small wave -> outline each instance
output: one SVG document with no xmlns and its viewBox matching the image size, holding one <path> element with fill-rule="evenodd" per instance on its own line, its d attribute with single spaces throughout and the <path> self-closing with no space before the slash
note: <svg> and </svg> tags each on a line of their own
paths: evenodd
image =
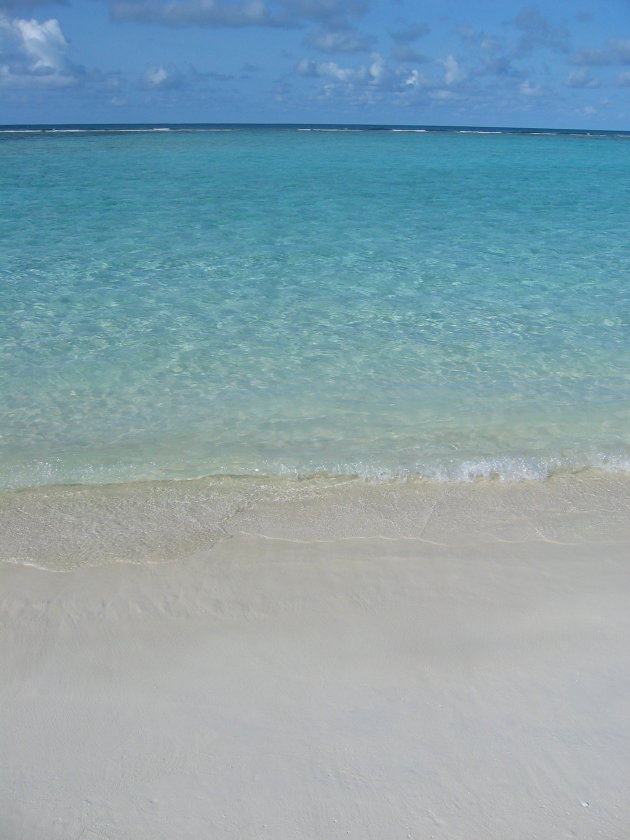
<svg viewBox="0 0 630 840">
<path fill-rule="evenodd" d="M 70 468 L 61 463 L 31 463 L 4 476 L 0 483 L 0 491 L 9 492 L 26 488 L 66 485 L 99 485 L 157 481 L 185 481 L 212 478 L 235 478 L 269 480 L 280 477 L 302 480 L 321 477 L 333 477 L 337 479 L 359 479 L 370 482 L 400 482 L 421 481 L 458 484 L 479 481 L 496 481 L 509 483 L 527 481 L 543 482 L 560 474 L 577 474 L 589 469 L 614 474 L 630 473 L 630 454 L 623 452 L 540 457 L 519 455 L 439 460 L 423 463 L 392 465 L 366 461 L 340 461 L 336 463 L 303 462 L 298 464 L 262 462 L 237 468 L 227 465 L 222 469 L 191 469 L 176 471 L 156 462 L 131 465 L 124 462 Z"/>
<path fill-rule="evenodd" d="M 307 465 L 301 468 L 286 465 L 269 472 L 301 478 L 320 475 L 330 475 L 338 477 L 357 478 L 372 482 L 393 481 L 424 481 L 461 484 L 484 480 L 510 483 L 525 481 L 543 482 L 554 476 L 562 474 L 577 474 L 587 470 L 596 470 L 608 473 L 630 473 L 630 457 L 623 455 L 608 455 L 600 454 L 587 459 L 552 457 L 542 458 L 513 456 L 473 459 L 424 465 L 389 467 L 363 462 L 340 463 L 334 466 L 318 465 Z"/>
</svg>

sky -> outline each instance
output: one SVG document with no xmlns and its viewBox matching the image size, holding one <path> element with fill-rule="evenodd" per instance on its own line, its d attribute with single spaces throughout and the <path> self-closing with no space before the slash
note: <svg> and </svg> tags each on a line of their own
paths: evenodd
<svg viewBox="0 0 630 840">
<path fill-rule="evenodd" d="M 0 123 L 282 122 L 497 126 L 630 130 L 630 0 L 555 0 L 554 5 L 506 0 L 245 0 L 0 0 Z"/>
</svg>

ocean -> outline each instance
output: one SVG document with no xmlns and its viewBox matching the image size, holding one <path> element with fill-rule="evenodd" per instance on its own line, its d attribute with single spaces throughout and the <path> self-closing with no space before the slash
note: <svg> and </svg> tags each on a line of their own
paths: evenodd
<svg viewBox="0 0 630 840">
<path fill-rule="evenodd" d="M 630 473 L 630 135 L 488 128 L 257 126 L 163 126 L 6 127 L 0 131 L 0 287 L 1 313 L 0 486 L 6 492 L 54 486 L 130 484 L 221 476 L 257 479 L 354 477 L 358 480 L 406 482 L 538 481 L 591 469 Z"/>
</svg>

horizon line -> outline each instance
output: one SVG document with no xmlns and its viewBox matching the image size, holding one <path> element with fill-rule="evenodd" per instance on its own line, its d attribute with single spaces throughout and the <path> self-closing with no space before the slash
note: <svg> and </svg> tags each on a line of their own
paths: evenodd
<svg viewBox="0 0 630 840">
<path fill-rule="evenodd" d="M 412 123 L 345 122 L 274 122 L 222 121 L 212 122 L 159 120 L 136 122 L 68 122 L 14 123 L 0 124 L 0 130 L 10 131 L 15 130 L 42 130 L 60 128 L 77 129 L 129 127 L 147 128 L 196 127 L 263 128 L 287 129 L 298 128 L 330 128 L 368 130 L 407 129 L 411 130 L 444 131 L 470 130 L 477 131 L 490 130 L 506 132 L 533 132 L 590 135 L 630 134 L 630 129 L 590 129 L 569 127 L 565 128 L 538 126 L 454 124 Z"/>
</svg>

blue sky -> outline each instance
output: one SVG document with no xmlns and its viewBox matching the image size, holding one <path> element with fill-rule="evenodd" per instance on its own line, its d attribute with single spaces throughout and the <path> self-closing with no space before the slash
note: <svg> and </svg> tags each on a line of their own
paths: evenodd
<svg viewBox="0 0 630 840">
<path fill-rule="evenodd" d="M 328 122 L 532 126 L 630 130 L 630 0 L 556 0 L 554 5 L 490 0 L 135 0 L 0 0 L 0 123 L 65 122 Z"/>
</svg>

